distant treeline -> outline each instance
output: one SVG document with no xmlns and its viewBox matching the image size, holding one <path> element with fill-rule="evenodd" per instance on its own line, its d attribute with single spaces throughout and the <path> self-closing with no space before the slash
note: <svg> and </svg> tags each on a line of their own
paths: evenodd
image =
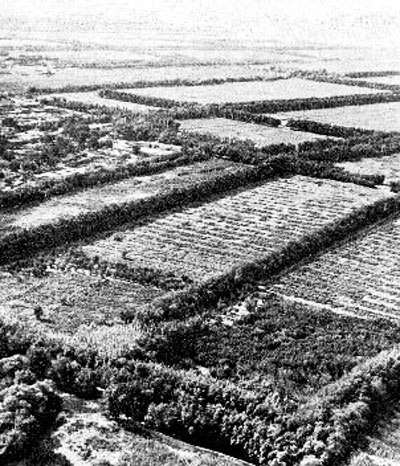
<svg viewBox="0 0 400 466">
<path fill-rule="evenodd" d="M 378 77 L 395 76 L 400 75 L 400 71 L 367 71 L 363 72 L 354 72 L 346 73 L 345 76 L 351 78 L 371 78 Z"/>
</svg>

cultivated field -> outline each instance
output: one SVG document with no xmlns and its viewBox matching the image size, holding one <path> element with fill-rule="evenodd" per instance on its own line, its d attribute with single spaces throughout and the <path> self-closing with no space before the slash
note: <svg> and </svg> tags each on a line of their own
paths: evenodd
<svg viewBox="0 0 400 466">
<path fill-rule="evenodd" d="M 46 99 L 57 98 L 64 99 L 68 102 L 72 102 L 81 103 L 89 105 L 96 105 L 111 108 L 126 110 L 128 110 L 134 113 L 147 113 L 151 111 L 155 111 L 161 109 L 157 107 L 148 106 L 129 102 L 123 102 L 119 100 L 115 100 L 111 99 L 103 98 L 99 96 L 97 90 L 92 92 L 82 92 L 54 94 L 50 94 L 46 95 Z"/>
<path fill-rule="evenodd" d="M 304 119 L 326 124 L 360 128 L 371 130 L 390 132 L 400 132 L 400 102 L 395 102 L 391 103 L 384 103 L 356 106 L 348 106 L 337 108 L 320 109 L 312 110 L 288 112 L 279 114 L 272 115 L 283 120 L 294 119 Z"/>
<path fill-rule="evenodd" d="M 353 71 L 373 60 L 377 68 L 396 69 L 397 53 L 364 52 L 358 47 L 285 46 L 259 41 L 252 27 L 252 43 L 214 35 L 214 24 L 207 24 L 206 36 L 199 37 L 201 18 L 194 15 L 177 36 L 173 18 L 157 10 L 160 21 L 154 31 L 154 18 L 121 17 L 109 25 L 90 7 L 80 23 L 59 13 L 53 32 L 51 20 L 19 41 L 7 31 L 0 40 L 0 406 L 0 464 L 97 466 L 126 465 L 154 466 L 275 465 L 305 466 L 340 465 L 365 438 L 368 429 L 398 398 L 400 355 L 400 197 L 386 187 L 368 188 L 369 179 L 348 174 L 385 175 L 387 184 L 400 178 L 400 159 L 397 135 L 382 135 L 332 128 L 329 134 L 355 135 L 328 145 L 327 137 L 284 127 L 290 117 L 336 125 L 399 132 L 400 103 L 364 104 L 369 101 L 396 100 L 397 93 L 341 84 L 340 75 L 325 70 Z M 166 109 L 99 97 L 107 87 L 129 93 L 132 100 L 172 108 Z M 349 104 L 353 106 L 272 115 L 283 119 L 283 125 L 262 116 L 261 112 Z M 300 152 L 267 146 L 318 140 Z M 346 153 L 365 156 L 393 155 L 334 166 L 334 160 L 350 160 Z M 370 78 L 370 82 L 400 84 L 398 77 Z M 170 435 L 208 450 L 186 446 L 162 436 Z M 75 32 L 62 40 L 59 30 L 72 25 Z M 12 4 L 0 28 L 12 21 Z M 180 122 L 184 115 L 209 117 Z M 373 456 L 381 446 L 379 442 L 366 451 Z M 251 164 L 263 153 L 266 165 Z M 64 104 L 49 104 L 50 98 L 65 99 Z M 247 464 L 211 450 L 245 459 Z M 190 85 L 168 86 L 167 80 Z M 202 82 L 234 81 L 204 86 Z M 277 25 L 285 37 L 284 20 Z"/>
<path fill-rule="evenodd" d="M 55 88 L 67 86 L 103 85 L 117 83 L 126 83 L 140 81 L 153 81 L 179 79 L 201 80 L 214 78 L 239 77 L 271 76 L 270 65 L 248 65 L 216 65 L 198 66 L 194 65 L 186 66 L 172 66 L 164 67 L 153 66 L 129 68 L 90 68 L 72 67 L 56 69 L 54 74 L 50 75 L 42 74 L 42 70 L 38 71 L 33 67 L 24 67 L 24 69 L 17 69 L 9 74 L 0 74 L 0 84 L 6 86 L 13 86 L 24 89 L 31 86 L 42 88 Z"/>
<path fill-rule="evenodd" d="M 227 83 L 216 85 L 186 86 L 166 87 L 158 87 L 139 89 L 124 89 L 123 91 L 137 95 L 168 99 L 184 102 L 195 102 L 203 104 L 222 103 L 234 103 L 269 100 L 305 98 L 314 97 L 318 98 L 347 95 L 376 93 L 377 91 L 367 88 L 357 87 L 313 81 L 296 78 L 282 79 L 272 81 L 263 81 L 232 83 Z"/>
<path fill-rule="evenodd" d="M 311 133 L 300 131 L 294 131 L 287 128 L 276 128 L 250 123 L 221 118 L 212 118 L 210 119 L 193 119 L 180 121 L 180 128 L 187 131 L 208 134 L 222 138 L 245 140 L 251 140 L 259 147 L 264 147 L 270 145 L 284 143 L 297 145 L 301 142 L 327 138 L 325 136 L 317 135 Z"/>
<path fill-rule="evenodd" d="M 268 290 L 283 296 L 289 301 L 302 302 L 317 310 L 321 307 L 338 312 L 342 311 L 362 316 L 383 316 L 396 319 L 400 319 L 400 273 L 398 252 L 400 245 L 400 219 L 396 219 L 382 226 L 378 226 L 362 238 L 351 242 L 323 255 L 314 261 L 299 268 L 277 280 Z"/>
<path fill-rule="evenodd" d="M 210 277 L 222 274 L 236 265 L 255 260 L 283 247 L 287 242 L 301 238 L 305 234 L 315 231 L 360 207 L 391 195 L 377 190 L 331 181 L 319 181 L 306 177 L 296 176 L 289 179 L 282 179 L 270 182 L 206 204 L 165 215 L 144 226 L 119 232 L 117 240 L 114 234 L 84 247 L 84 251 L 90 256 L 98 256 L 110 262 L 122 262 L 128 264 L 133 268 L 145 266 L 189 277 L 198 282 Z"/>
<path fill-rule="evenodd" d="M 166 195 L 177 189 L 190 188 L 195 183 L 206 183 L 225 174 L 234 173 L 251 169 L 243 165 L 220 160 L 213 160 L 206 162 L 201 162 L 163 172 L 159 174 L 129 178 L 120 182 L 92 188 L 74 194 L 59 196 L 35 206 L 9 211 L 5 211 L 0 220 L 0 234 L 4 235 L 26 229 L 34 229 L 41 226 L 55 224 L 61 221 L 74 218 L 120 204 L 128 204 L 137 201 L 149 200 L 158 195 Z"/>
<path fill-rule="evenodd" d="M 368 158 L 353 162 L 345 162 L 336 164 L 336 166 L 340 167 L 353 174 L 368 175 L 372 175 L 377 174 L 385 176 L 384 184 L 389 185 L 391 182 L 400 181 L 400 154 L 396 154 L 391 156 L 386 156 L 378 158 Z"/>
</svg>

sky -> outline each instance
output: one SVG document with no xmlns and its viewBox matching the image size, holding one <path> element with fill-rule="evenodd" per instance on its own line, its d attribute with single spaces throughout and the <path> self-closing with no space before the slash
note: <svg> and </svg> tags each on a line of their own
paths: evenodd
<svg viewBox="0 0 400 466">
<path fill-rule="evenodd" d="M 151 37 L 171 33 L 175 33 L 195 38 L 207 35 L 219 40 L 249 42 L 277 42 L 293 44 L 313 43 L 317 44 L 358 46 L 391 47 L 400 42 L 400 0 L 129 0 L 0 0 L 0 17 L 2 29 L 0 36 L 16 30 L 16 25 L 23 23 L 28 30 L 63 30 L 69 34 L 85 34 L 89 40 L 107 31 L 115 35 L 124 34 L 146 33 Z"/>
</svg>

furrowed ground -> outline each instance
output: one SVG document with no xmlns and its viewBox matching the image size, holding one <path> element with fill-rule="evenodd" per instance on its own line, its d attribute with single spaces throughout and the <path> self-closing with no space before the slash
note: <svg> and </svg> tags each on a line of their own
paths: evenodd
<svg viewBox="0 0 400 466">
<path fill-rule="evenodd" d="M 272 115 L 283 120 L 296 119 L 315 121 L 321 123 L 349 127 L 353 127 L 371 130 L 390 132 L 400 132 L 400 102 L 394 102 L 392 103 L 381 103 L 358 106 L 349 106 L 338 108 L 333 108 L 298 111 L 281 113 Z"/>
<path fill-rule="evenodd" d="M 116 241 L 114 234 L 84 247 L 84 251 L 90 256 L 98 256 L 111 262 L 124 262 L 134 268 L 145 265 L 180 275 L 187 275 L 197 281 L 224 273 L 234 266 L 246 262 L 251 262 L 283 247 L 287 242 L 300 239 L 305 234 L 315 231 L 332 222 L 361 207 L 392 196 L 390 193 L 333 181 L 319 181 L 306 177 L 296 176 L 291 178 L 272 181 L 216 201 L 162 216 L 147 224 L 138 228 L 121 230 Z"/>
<path fill-rule="evenodd" d="M 219 118 L 212 118 L 210 119 L 194 119 L 184 120 L 180 122 L 180 129 L 191 132 L 208 134 L 222 138 L 236 139 L 241 140 L 250 140 L 254 142 L 258 148 L 265 147 L 269 145 L 279 144 L 283 143 L 296 145 L 305 141 L 312 141 L 318 139 L 325 139 L 327 137 L 301 131 L 293 131 L 287 128 L 274 128 L 256 124 Z"/>
<path fill-rule="evenodd" d="M 313 97 L 318 97 L 320 98 L 344 95 L 365 94 L 374 94 L 378 92 L 372 89 L 335 84 L 312 81 L 298 78 L 291 78 L 272 81 L 260 81 L 236 83 L 227 83 L 216 85 L 161 87 L 156 87 L 140 89 L 125 89 L 124 92 L 130 93 L 141 96 L 161 98 L 184 102 L 195 102 L 203 104 L 220 103 L 235 103 L 266 100 L 273 99 L 291 99 Z"/>
<path fill-rule="evenodd" d="M 376 227 L 363 237 L 350 242 L 322 255 L 313 261 L 296 269 L 280 278 L 267 287 L 269 292 L 278 294 L 288 301 L 304 303 L 317 311 L 321 309 L 329 309 L 336 312 L 348 312 L 354 315 L 370 317 L 375 315 L 399 320 L 400 298 L 400 280 L 399 257 L 398 253 L 400 245 L 400 222 L 398 218 Z"/>
</svg>

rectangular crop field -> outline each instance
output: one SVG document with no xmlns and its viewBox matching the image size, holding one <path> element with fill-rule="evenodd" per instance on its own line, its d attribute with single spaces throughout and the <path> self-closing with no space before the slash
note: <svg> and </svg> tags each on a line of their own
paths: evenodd
<svg viewBox="0 0 400 466">
<path fill-rule="evenodd" d="M 126 228 L 104 239 L 96 241 L 83 248 L 88 256 L 98 256 L 106 261 L 127 263 L 133 268 L 146 266 L 151 268 L 174 273 L 179 276 L 185 275 L 197 282 L 225 273 L 235 266 L 250 262 L 277 251 L 290 241 L 297 240 L 308 234 L 313 232 L 367 204 L 392 196 L 392 194 L 355 185 L 326 180 L 322 181 L 300 176 L 272 181 L 247 190 L 242 189 L 234 194 L 221 199 L 158 217 L 152 222 L 134 229 Z"/>
<path fill-rule="evenodd" d="M 56 88 L 67 86 L 105 85 L 110 84 L 129 83 L 139 81 L 153 81 L 178 79 L 201 80 L 217 78 L 240 77 L 271 76 L 270 65 L 253 65 L 227 65 L 187 66 L 167 66 L 163 67 L 153 66 L 141 66 L 130 68 L 125 67 L 107 68 L 84 68 L 78 67 L 56 68 L 54 75 L 43 75 L 33 67 L 16 67 L 16 73 L 0 75 L 0 85 L 14 85 L 24 89 L 31 85 L 40 88 Z"/>
<path fill-rule="evenodd" d="M 238 82 L 215 85 L 186 86 L 164 87 L 156 87 L 140 89 L 126 89 L 122 91 L 137 95 L 169 99 L 184 102 L 194 102 L 202 104 L 223 103 L 234 103 L 283 99 L 291 99 L 315 97 L 321 98 L 326 97 L 361 94 L 368 94 L 375 93 L 378 91 L 367 88 L 349 86 L 338 84 L 319 82 L 297 78 L 292 78 L 273 81 Z"/>
<path fill-rule="evenodd" d="M 74 102 L 81 103 L 89 105 L 96 105 L 111 108 L 123 109 L 131 111 L 135 113 L 147 113 L 151 111 L 159 110 L 159 107 L 154 107 L 128 102 L 124 102 L 117 100 L 109 99 L 100 97 L 97 91 L 92 91 L 90 92 L 78 92 L 55 94 L 50 94 L 46 95 L 46 99 L 53 98 L 59 98 L 64 99 L 69 102 Z"/>
<path fill-rule="evenodd" d="M 329 308 L 335 311 L 343 311 L 358 315 L 375 316 L 385 316 L 400 319 L 400 219 L 399 218 L 382 226 L 377 226 L 365 236 L 329 252 L 312 262 L 303 266 L 284 276 L 268 289 L 285 297 L 289 300 L 300 302 L 304 301 L 314 308 Z"/>
<path fill-rule="evenodd" d="M 190 188 L 195 183 L 204 184 L 225 174 L 251 171 L 252 167 L 221 160 L 211 160 L 206 162 L 201 162 L 186 166 L 173 169 L 154 175 L 133 177 L 122 181 L 88 189 L 78 193 L 56 197 L 36 206 L 4 212 L 0 219 L 0 234 L 6 234 L 26 229 L 30 229 L 56 223 L 63 219 L 68 219 L 98 211 L 116 204 L 123 204 L 151 198 L 157 195 L 170 193 L 177 188 L 181 189 Z"/>
<path fill-rule="evenodd" d="M 210 134 L 222 138 L 246 140 L 251 140 L 259 147 L 264 147 L 270 145 L 283 143 L 298 144 L 302 142 L 318 139 L 325 139 L 325 136 L 317 135 L 308 132 L 296 131 L 286 128 L 275 128 L 256 124 L 221 118 L 212 118 L 210 119 L 193 119 L 180 121 L 180 128 L 187 131 Z"/>
<path fill-rule="evenodd" d="M 349 127 L 353 127 L 371 130 L 390 132 L 400 132 L 400 102 L 394 102 L 390 103 L 383 103 L 355 106 L 348 106 L 337 108 L 332 108 L 288 112 L 271 115 L 282 119 L 302 119 L 314 121 L 321 123 Z"/>
<path fill-rule="evenodd" d="M 351 174 L 370 175 L 378 174 L 385 176 L 384 184 L 388 185 L 392 182 L 396 181 L 400 181 L 400 154 L 394 154 L 396 155 L 372 158 L 366 158 L 359 161 L 351 162 L 344 162 L 336 164 L 336 166 L 341 167 Z"/>
</svg>

